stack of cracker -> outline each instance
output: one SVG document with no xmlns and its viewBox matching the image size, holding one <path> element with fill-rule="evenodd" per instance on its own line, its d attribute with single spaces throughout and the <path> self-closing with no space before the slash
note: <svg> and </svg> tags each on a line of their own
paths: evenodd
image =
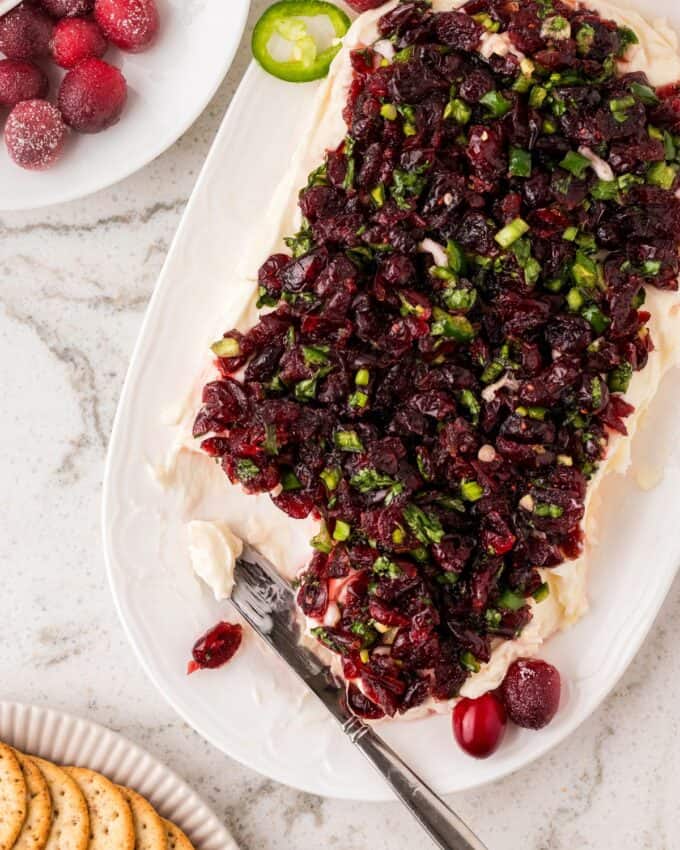
<svg viewBox="0 0 680 850">
<path fill-rule="evenodd" d="M 61 767 L 40 758 L 21 753 L 0 741 L 0 850 L 193 850 L 192 844 L 179 827 L 161 817 L 146 799 L 131 789 L 116 785 L 100 773 L 81 767 Z"/>
</svg>

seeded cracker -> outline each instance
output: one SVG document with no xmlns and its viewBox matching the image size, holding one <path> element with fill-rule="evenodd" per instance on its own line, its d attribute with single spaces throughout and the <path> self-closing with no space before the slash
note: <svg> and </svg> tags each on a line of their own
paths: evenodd
<svg viewBox="0 0 680 850">
<path fill-rule="evenodd" d="M 22 771 L 27 791 L 27 814 L 21 831 L 14 845 L 12 850 L 45 850 L 52 822 L 52 802 L 47 782 L 37 765 L 26 756 L 21 753 L 14 751 Z"/>
<path fill-rule="evenodd" d="M 163 821 L 149 802 L 134 790 L 121 786 L 117 786 L 131 808 L 134 824 L 136 844 L 134 850 L 168 850 L 168 837 Z"/>
<path fill-rule="evenodd" d="M 86 800 L 90 819 L 90 838 L 88 850 L 135 850 L 135 835 L 132 815 L 128 805 L 118 788 L 101 774 L 86 768 L 74 767 L 63 768 L 80 788 Z"/>
<path fill-rule="evenodd" d="M 26 786 L 19 762 L 10 747 L 0 742 L 0 850 L 10 850 L 19 834 L 26 817 L 27 809 L 27 803 Z"/>
<path fill-rule="evenodd" d="M 29 760 L 36 765 L 46 780 L 52 801 L 52 824 L 44 850 L 87 850 L 90 830 L 88 812 L 85 798 L 74 781 L 59 767 L 50 762 L 31 755 Z"/>
<path fill-rule="evenodd" d="M 182 830 L 170 821 L 165 820 L 164 823 L 167 830 L 168 840 L 168 846 L 169 850 L 194 850 L 193 846 Z"/>
</svg>

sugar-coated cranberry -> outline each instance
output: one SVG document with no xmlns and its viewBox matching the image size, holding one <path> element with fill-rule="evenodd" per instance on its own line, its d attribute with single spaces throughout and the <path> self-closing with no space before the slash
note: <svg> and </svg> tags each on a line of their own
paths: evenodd
<svg viewBox="0 0 680 850">
<path fill-rule="evenodd" d="M 531 729 L 540 729 L 547 725 L 553 718 L 558 710 L 561 690 L 561 681 L 559 671 L 552 665 L 539 659 L 523 658 L 514 662 L 509 668 L 501 688 L 502 697 L 509 717 L 516 725 Z"/>
<path fill-rule="evenodd" d="M 123 74 L 116 68 L 98 58 L 89 58 L 84 60 L 66 74 L 61 84 L 58 97 L 58 104 L 66 123 L 77 131 L 85 133 L 96 133 L 116 123 L 119 119 L 127 98 L 127 85 Z"/>
<path fill-rule="evenodd" d="M 69 69 L 73 68 L 84 59 L 92 57 L 101 58 L 107 50 L 107 42 L 95 21 L 83 18 L 64 18 L 55 27 L 50 47 L 55 63 L 63 68 Z"/>
<path fill-rule="evenodd" d="M 27 60 L 43 56 L 48 53 L 53 24 L 49 17 L 38 7 L 24 2 L 0 18 L 0 50 L 7 58 Z"/>
<path fill-rule="evenodd" d="M 155 39 L 159 28 L 159 17 L 155 0 L 95 0 L 95 16 L 98 23 L 107 38 L 120 49 L 132 52 L 139 52 L 149 47 Z"/>
<path fill-rule="evenodd" d="M 21 101 L 44 98 L 47 94 L 49 86 L 45 73 L 35 64 L 27 60 L 4 59 L 0 61 L 0 106 L 11 108 Z"/>
<path fill-rule="evenodd" d="M 83 16 L 92 13 L 94 6 L 94 0 L 40 0 L 42 7 L 52 16 L 56 18 Z"/>
<path fill-rule="evenodd" d="M 17 165 L 30 170 L 43 170 L 52 166 L 61 156 L 67 134 L 67 129 L 57 108 L 46 101 L 36 99 L 18 103 L 8 117 L 5 128 L 5 141 L 9 155 Z"/>
<path fill-rule="evenodd" d="M 462 698 L 456 705 L 453 712 L 453 729 L 456 740 L 462 749 L 471 756 L 478 758 L 486 758 L 496 751 L 502 741 L 506 727 L 506 712 L 502 702 L 491 691 L 475 699 Z"/>
<path fill-rule="evenodd" d="M 213 669 L 224 665 L 231 659 L 238 649 L 242 640 L 242 626 L 222 621 L 218 623 L 198 639 L 192 648 L 192 659 L 188 664 L 187 671 L 188 675 L 199 669 Z"/>
</svg>

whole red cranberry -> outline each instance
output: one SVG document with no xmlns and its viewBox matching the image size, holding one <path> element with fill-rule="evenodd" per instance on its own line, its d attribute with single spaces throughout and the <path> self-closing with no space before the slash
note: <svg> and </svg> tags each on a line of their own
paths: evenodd
<svg viewBox="0 0 680 850">
<path fill-rule="evenodd" d="M 242 638 L 242 626 L 222 621 L 218 623 L 198 639 L 192 648 L 192 658 L 187 667 L 188 675 L 199 669 L 214 669 L 226 664 L 233 656 L 240 646 Z"/>
<path fill-rule="evenodd" d="M 520 658 L 511 665 L 501 686 L 501 695 L 509 717 L 518 726 L 531 729 L 540 729 L 547 725 L 553 718 L 558 710 L 561 691 L 561 681 L 559 672 L 554 666 L 542 660 L 529 658 Z"/>
<path fill-rule="evenodd" d="M 94 0 L 40 0 L 42 7 L 52 16 L 56 18 L 83 16 L 92 12 L 94 5 Z"/>
<path fill-rule="evenodd" d="M 94 133 L 101 131 L 116 123 L 119 119 L 127 98 L 127 86 L 124 76 L 118 69 L 99 59 L 93 57 L 84 60 L 66 74 L 61 84 L 58 96 L 58 105 L 67 124 L 79 132 Z"/>
<path fill-rule="evenodd" d="M 38 7 L 24 2 L 0 18 L 0 50 L 7 58 L 26 60 L 41 57 L 48 53 L 53 24 L 49 17 Z"/>
<path fill-rule="evenodd" d="M 107 42 L 96 23 L 92 20 L 81 18 L 64 18 L 55 27 L 50 47 L 55 63 L 63 68 L 69 69 L 73 68 L 84 59 L 92 57 L 101 58 L 107 50 Z"/>
<path fill-rule="evenodd" d="M 0 106 L 11 108 L 21 101 L 44 98 L 47 94 L 49 85 L 45 73 L 35 64 L 26 60 L 2 59 L 0 63 Z"/>
<path fill-rule="evenodd" d="M 13 161 L 23 168 L 31 170 L 45 170 L 54 164 L 61 156 L 67 135 L 67 129 L 57 108 L 45 100 L 36 99 L 21 102 L 16 105 L 8 117 L 5 127 L 5 140 L 8 152 Z"/>
<path fill-rule="evenodd" d="M 139 52 L 149 47 L 154 41 L 159 29 L 159 17 L 155 0 L 96 0 L 94 13 L 98 24 L 107 38 L 120 49 L 132 52 Z"/>
<path fill-rule="evenodd" d="M 491 691 L 475 699 L 462 698 L 456 705 L 453 712 L 453 729 L 456 740 L 462 749 L 471 756 L 478 758 L 486 758 L 496 751 L 502 741 L 506 727 L 506 712 L 502 702 Z"/>
</svg>

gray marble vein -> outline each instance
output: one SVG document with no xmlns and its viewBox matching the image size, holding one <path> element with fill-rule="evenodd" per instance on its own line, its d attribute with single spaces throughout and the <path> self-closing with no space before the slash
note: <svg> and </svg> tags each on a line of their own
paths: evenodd
<svg viewBox="0 0 680 850">
<path fill-rule="evenodd" d="M 252 23 L 269 0 L 254 0 L 249 26 L 233 68 L 204 114 L 170 150 L 131 179 L 87 199 L 46 210 L 0 215 L 0 385 L 3 390 L 2 430 L 3 450 L 0 454 L 0 569 L 3 579 L 0 643 L 2 697 L 54 706 L 87 716 L 127 735 L 182 774 L 225 820 L 245 850 L 429 850 L 431 844 L 397 806 L 327 800 L 276 784 L 227 758 L 189 729 L 162 700 L 133 658 L 114 613 L 103 569 L 98 512 L 105 449 L 128 360 L 147 302 L 187 200 L 220 121 L 249 59 L 248 39 Z M 570 739 L 534 765 L 494 785 L 451 797 L 451 803 L 495 850 L 680 850 L 678 795 L 680 785 L 680 658 L 676 637 L 680 631 L 680 582 L 676 582 L 643 649 L 607 701 Z"/>
</svg>

